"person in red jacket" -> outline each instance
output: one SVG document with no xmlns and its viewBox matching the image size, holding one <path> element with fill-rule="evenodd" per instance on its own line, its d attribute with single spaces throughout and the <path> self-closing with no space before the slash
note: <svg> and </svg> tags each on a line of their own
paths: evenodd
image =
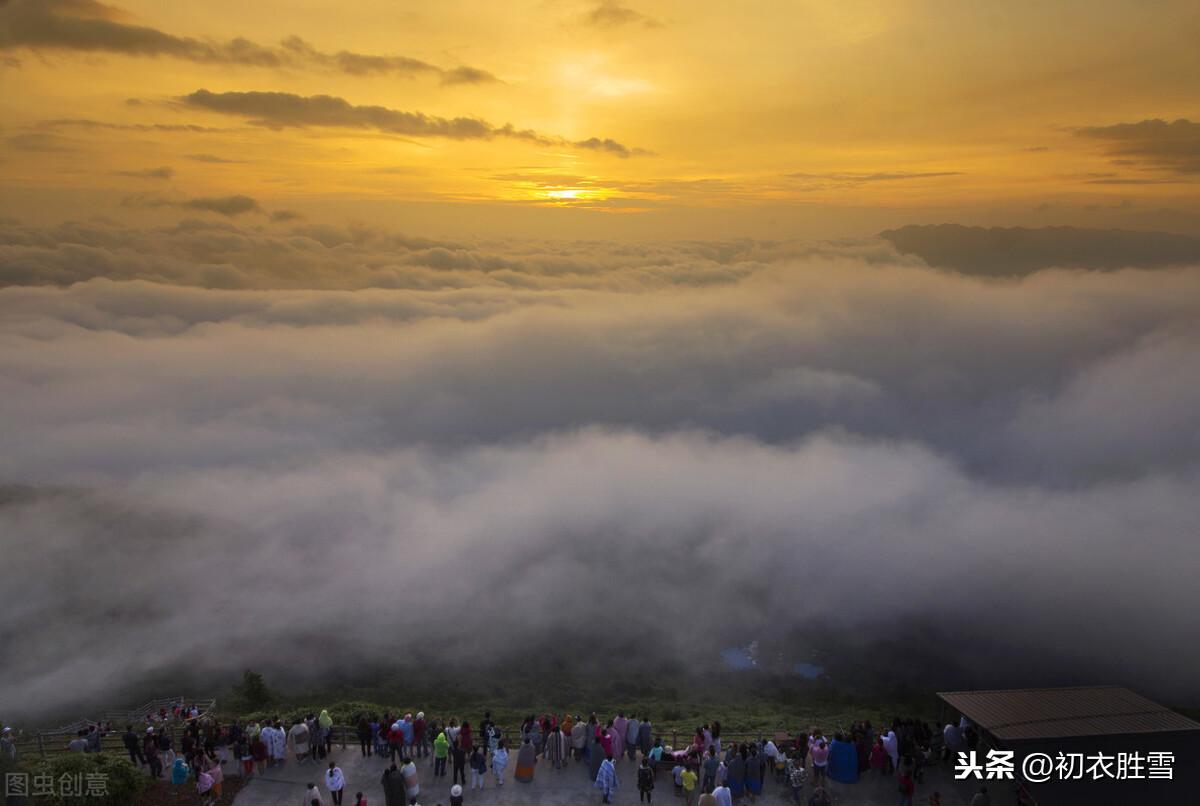
<svg viewBox="0 0 1200 806">
<path fill-rule="evenodd" d="M 403 731 L 398 720 L 390 726 L 388 733 L 388 740 L 390 759 L 391 763 L 395 763 L 397 756 L 403 756 L 404 735 Z"/>
<path fill-rule="evenodd" d="M 915 785 L 911 775 L 906 771 L 902 772 L 899 781 L 899 806 L 912 806 L 915 789 Z"/>
</svg>

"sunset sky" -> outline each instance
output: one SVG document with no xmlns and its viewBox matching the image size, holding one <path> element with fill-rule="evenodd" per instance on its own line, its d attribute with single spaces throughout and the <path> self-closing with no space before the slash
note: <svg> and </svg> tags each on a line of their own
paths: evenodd
<svg viewBox="0 0 1200 806">
<path fill-rule="evenodd" d="M 241 221 L 362 220 L 429 233 L 657 237 L 855 235 L 903 223 L 1064 224 L 1194 232 L 1200 229 L 1200 6 L 1187 0 L 1090 0 L 1086 2 L 744 2 L 642 0 L 415 3 L 396 0 L 166 3 L 149 0 L 8 0 L 0 4 L 0 213 L 42 223 L 98 215 L 121 220 L 176 219 L 181 211 Z"/>
<path fill-rule="evenodd" d="M 250 667 L 295 690 L 403 660 L 436 681 L 430 659 L 493 681 L 487 666 L 563 654 L 585 671 L 572 680 L 609 678 L 594 662 L 641 646 L 665 672 L 714 669 L 721 648 L 777 640 L 780 658 L 823 665 L 834 680 L 958 688 L 1119 683 L 1200 708 L 1200 643 L 1188 642 L 1200 604 L 1200 100 L 1200 4 L 1196 0 L 1052 2 L 541 0 L 484 1 L 0 0 L 0 669 L 0 714 L 94 707 L 173 674 L 192 691 L 217 691 Z"/>
</svg>

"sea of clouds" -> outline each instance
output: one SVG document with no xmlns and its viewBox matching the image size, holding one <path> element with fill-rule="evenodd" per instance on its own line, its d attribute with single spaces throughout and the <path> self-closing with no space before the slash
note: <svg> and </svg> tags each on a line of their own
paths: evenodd
<svg viewBox="0 0 1200 806">
<path fill-rule="evenodd" d="M 155 230 L 97 221 L 42 228 L 0 221 L 0 669 L 0 714 L 100 702 L 128 684 L 174 667 L 222 676 L 248 666 L 327 675 L 342 652 L 380 661 L 399 651 L 464 662 L 539 646 L 549 635 L 593 633 L 600 665 L 607 635 L 638 636 L 644 646 L 680 659 L 819 627 L 857 639 L 900 639 L 921 624 L 937 628 L 949 668 L 968 670 L 971 682 L 1005 684 L 1044 668 L 1046 681 L 1122 682 L 1177 701 L 1195 701 L 1200 646 L 1187 639 L 1200 606 L 1200 267 L 1044 270 L 1004 280 L 930 267 L 883 241 L 667 243 L 436 241 L 373 229 L 306 224 L 272 229 L 188 221 Z"/>
</svg>

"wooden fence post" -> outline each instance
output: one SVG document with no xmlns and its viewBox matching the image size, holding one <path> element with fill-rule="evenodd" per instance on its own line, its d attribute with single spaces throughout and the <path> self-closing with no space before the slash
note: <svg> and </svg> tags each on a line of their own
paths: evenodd
<svg viewBox="0 0 1200 806">
<path fill-rule="evenodd" d="M 45 752 L 43 736 L 40 731 L 37 736 L 39 755 L 43 758 L 45 758 Z"/>
</svg>

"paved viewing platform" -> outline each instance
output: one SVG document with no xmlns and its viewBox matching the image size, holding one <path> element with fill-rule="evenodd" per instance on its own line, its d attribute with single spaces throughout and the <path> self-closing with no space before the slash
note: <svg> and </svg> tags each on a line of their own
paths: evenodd
<svg viewBox="0 0 1200 806">
<path fill-rule="evenodd" d="M 558 772 L 549 764 L 540 760 L 532 783 L 518 783 L 512 777 L 516 756 L 512 751 L 504 785 L 498 788 L 489 772 L 484 791 L 464 789 L 463 806 L 562 806 L 601 803 L 601 793 L 590 784 L 585 763 L 572 763 Z M 234 806 L 300 806 L 308 782 L 318 783 L 325 806 L 332 802 L 322 782 L 328 760 L 298 765 L 291 759 L 286 766 L 269 768 L 264 777 L 252 779 L 237 796 Z M 342 769 L 347 781 L 344 806 L 353 806 L 355 792 L 362 791 L 372 806 L 385 806 L 380 778 L 387 764 L 378 757 L 363 758 L 358 747 L 335 747 L 331 758 Z M 841 806 L 894 806 L 899 801 L 895 778 L 879 780 L 869 774 L 855 784 L 828 783 L 832 802 Z M 936 767 L 927 771 L 925 783 L 918 786 L 914 804 L 924 806 L 934 790 L 940 791 L 944 806 L 966 806 L 970 789 L 954 782 L 948 767 Z M 451 775 L 434 780 L 431 759 L 417 760 L 420 783 L 420 806 L 449 806 Z M 612 802 L 621 806 L 632 806 L 639 802 L 634 763 L 626 759 L 616 763 L 620 786 Z M 653 803 L 683 805 L 683 798 L 676 798 L 670 774 L 665 770 L 658 773 Z M 792 804 L 791 789 L 768 779 L 758 802 L 766 804 Z M 806 806 L 813 787 L 806 783 L 803 802 Z M 227 776 L 235 769 L 233 763 L 226 765 Z"/>
</svg>

